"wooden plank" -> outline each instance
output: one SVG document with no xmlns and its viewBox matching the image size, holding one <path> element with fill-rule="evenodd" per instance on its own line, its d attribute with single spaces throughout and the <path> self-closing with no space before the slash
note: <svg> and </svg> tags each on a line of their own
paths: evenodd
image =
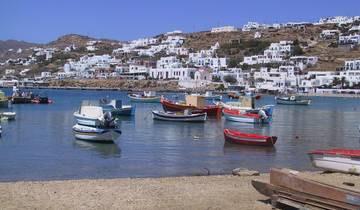
<svg viewBox="0 0 360 210">
<path fill-rule="evenodd" d="M 287 169 L 271 169 L 270 176 L 270 183 L 274 185 L 290 189 L 296 191 L 317 196 L 321 198 L 325 198 L 331 200 L 338 201 L 343 203 L 347 203 L 356 206 L 360 206 L 360 193 L 357 193 L 333 186 L 327 185 L 304 178 L 303 178 L 295 172 Z"/>
<path fill-rule="evenodd" d="M 309 194 L 304 193 L 289 189 L 282 187 L 277 186 L 261 181 L 256 180 L 252 180 L 252 184 L 257 191 L 266 196 L 272 198 L 272 203 L 276 203 L 277 198 L 282 198 L 294 201 L 305 205 L 305 204 L 309 205 L 313 207 L 329 209 L 359 209 L 358 206 L 342 202 L 332 200 L 325 198 L 323 198 Z"/>
</svg>

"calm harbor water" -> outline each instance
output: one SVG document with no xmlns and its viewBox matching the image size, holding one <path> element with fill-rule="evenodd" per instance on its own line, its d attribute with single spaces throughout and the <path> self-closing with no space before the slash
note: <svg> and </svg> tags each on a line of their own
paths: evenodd
<svg viewBox="0 0 360 210">
<path fill-rule="evenodd" d="M 205 123 L 172 123 L 152 120 L 151 109 L 162 109 L 160 104 L 136 104 L 136 116 L 123 118 L 119 121 L 119 126 L 123 133 L 115 144 L 101 144 L 74 140 L 71 130 L 74 123 L 73 113 L 79 106 L 81 100 L 97 99 L 106 97 L 122 99 L 124 104 L 130 104 L 125 92 L 107 91 L 46 90 L 49 96 L 56 103 L 49 105 L 13 105 L 11 110 L 17 112 L 17 119 L 13 121 L 2 121 L 3 134 L 0 140 L 0 181 L 27 180 L 41 180 L 95 178 L 142 177 L 177 176 L 186 175 L 207 174 L 206 168 L 213 174 L 229 173 L 233 168 L 244 167 L 264 171 L 268 171 L 270 167 L 288 167 L 299 170 L 313 170 L 306 152 L 312 149 L 316 149 L 336 147 L 359 148 L 359 133 L 357 127 L 360 122 L 360 99 L 315 97 L 311 106 L 292 106 L 276 105 L 273 122 L 269 125 L 263 126 L 230 122 L 223 120 L 210 119 Z M 278 141 L 274 148 L 252 147 L 224 143 L 223 128 L 231 128 L 246 132 L 278 136 Z M 273 97 L 267 96 L 258 101 L 258 105 L 275 104 Z M 172 99 L 175 94 L 164 94 Z M 7 95 L 10 95 L 10 89 L 4 89 Z M 178 94 L 180 99 L 184 95 Z"/>
</svg>

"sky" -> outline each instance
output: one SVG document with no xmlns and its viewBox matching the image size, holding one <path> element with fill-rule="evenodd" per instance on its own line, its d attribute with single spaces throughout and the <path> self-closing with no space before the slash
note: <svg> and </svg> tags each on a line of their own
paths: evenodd
<svg viewBox="0 0 360 210">
<path fill-rule="evenodd" d="M 105 38 L 121 40 L 129 40 L 157 35 L 168 31 L 179 30 L 189 32 L 209 30 L 213 27 L 228 25 L 240 27 L 249 21 L 255 21 L 263 23 L 281 23 L 291 21 L 317 21 L 321 17 L 335 16 L 339 15 L 346 16 L 355 16 L 360 15 L 360 0 L 239 0 L 126 0 L 0 0 L 0 40 L 12 39 L 38 43 L 46 43 L 54 40 L 60 36 L 72 33 L 90 36 L 97 38 Z"/>
</svg>

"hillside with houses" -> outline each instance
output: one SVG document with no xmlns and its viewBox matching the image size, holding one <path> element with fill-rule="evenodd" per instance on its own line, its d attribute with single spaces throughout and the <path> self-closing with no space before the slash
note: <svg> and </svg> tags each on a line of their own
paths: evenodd
<svg viewBox="0 0 360 210">
<path fill-rule="evenodd" d="M 45 44 L 36 44 L 13 41 L 0 42 L 0 73 L 2 77 L 1 85 L 5 86 L 17 83 L 29 85 L 62 84 L 70 85 L 66 81 L 83 81 L 124 80 L 128 81 L 135 80 L 175 81 L 179 84 L 174 88 L 202 88 L 233 85 L 256 88 L 263 91 L 282 91 L 288 89 L 296 89 L 304 91 L 310 91 L 320 87 L 346 87 L 351 88 L 360 86 L 360 16 L 352 17 L 335 16 L 337 17 L 322 18 L 316 22 L 291 22 L 279 24 L 265 24 L 254 22 L 250 22 L 240 27 L 226 26 L 213 28 L 208 31 L 188 33 L 177 30 L 152 37 L 142 38 L 130 41 L 121 41 L 105 39 L 99 39 L 73 34 L 63 36 L 52 42 Z"/>
</svg>

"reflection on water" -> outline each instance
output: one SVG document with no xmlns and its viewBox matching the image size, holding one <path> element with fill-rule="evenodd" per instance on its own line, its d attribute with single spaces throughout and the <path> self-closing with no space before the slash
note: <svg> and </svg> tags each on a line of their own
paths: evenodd
<svg viewBox="0 0 360 210">
<path fill-rule="evenodd" d="M 249 155 L 260 154 L 268 155 L 275 154 L 276 150 L 276 147 L 263 146 L 259 146 L 245 145 L 234 144 L 224 141 L 224 153 L 226 154 L 230 154 L 235 153 L 240 154 L 243 156 Z"/>
<path fill-rule="evenodd" d="M 0 180 L 33 180 L 56 179 L 93 178 L 139 177 L 192 175 L 208 167 L 212 174 L 221 173 L 230 173 L 233 168 L 244 167 L 261 171 L 268 171 L 270 167 L 288 167 L 300 170 L 311 170 L 312 167 L 306 152 L 315 149 L 325 149 L 334 147 L 359 148 L 359 132 L 357 127 L 360 122 L 360 99 L 343 99 L 314 97 L 312 105 L 308 106 L 275 106 L 273 121 L 268 125 L 258 125 L 218 120 L 210 118 L 204 123 L 188 123 L 161 121 L 153 121 L 151 110 L 162 110 L 160 103 L 153 104 L 131 103 L 137 108 L 133 117 L 121 117 L 118 123 L 122 133 L 115 144 L 104 144 L 79 141 L 75 141 L 71 129 L 74 124 L 73 113 L 78 108 L 81 101 L 102 98 L 106 97 L 123 100 L 123 104 L 131 104 L 125 92 L 115 91 L 78 91 L 48 90 L 48 94 L 56 103 L 44 106 L 27 104 L 21 105 L 14 105 L 11 110 L 17 112 L 16 121 L 2 122 L 3 132 L 0 142 Z M 256 147 L 224 143 L 223 128 L 235 129 L 243 132 L 274 136 L 278 137 L 275 147 Z M 257 106 L 275 103 L 274 98 L 265 96 L 257 102 Z M 165 93 L 164 96 L 174 100 L 173 94 Z M 183 100 L 185 94 L 177 94 L 179 100 Z M 6 95 L 10 94 L 11 90 L 7 88 Z"/>
<path fill-rule="evenodd" d="M 115 143 L 103 143 L 91 142 L 79 140 L 75 140 L 73 141 L 73 145 L 75 148 L 79 148 L 84 150 L 93 151 L 100 155 L 104 157 L 121 157 L 121 150 L 119 146 Z"/>
</svg>

